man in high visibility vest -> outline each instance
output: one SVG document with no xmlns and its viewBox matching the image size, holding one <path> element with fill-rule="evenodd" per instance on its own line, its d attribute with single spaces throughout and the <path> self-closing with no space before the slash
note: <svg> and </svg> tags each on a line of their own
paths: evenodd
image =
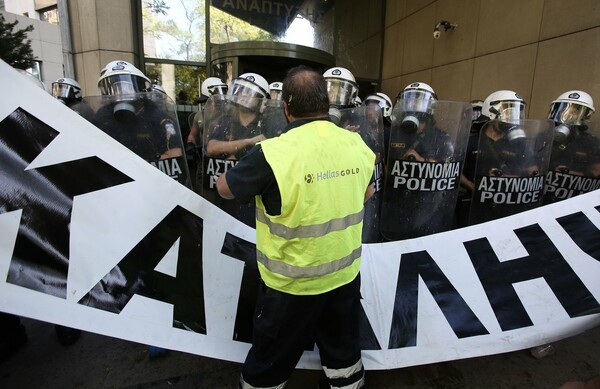
<svg viewBox="0 0 600 389">
<path fill-rule="evenodd" d="M 329 383 L 332 387 L 361 388 L 365 385 L 359 340 L 361 235 L 364 203 L 373 193 L 372 176 L 375 156 L 359 135 L 336 126 L 328 118 L 329 105 L 326 82 L 321 74 L 306 67 L 297 67 L 290 70 L 283 83 L 284 110 L 289 124 L 282 135 L 260 142 L 235 166 L 219 177 L 217 187 L 221 197 L 243 201 L 256 201 L 257 262 L 262 280 L 253 323 L 253 343 L 242 370 L 240 388 L 283 388 L 307 345 L 316 342 L 320 353 L 321 362 Z"/>
</svg>

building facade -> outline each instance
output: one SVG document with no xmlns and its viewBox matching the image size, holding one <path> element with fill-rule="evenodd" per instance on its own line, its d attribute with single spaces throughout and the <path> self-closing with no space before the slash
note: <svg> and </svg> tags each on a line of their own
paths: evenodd
<svg viewBox="0 0 600 389">
<path fill-rule="evenodd" d="M 515 90 L 528 102 L 528 118 L 544 118 L 553 99 L 566 90 L 582 89 L 600 102 L 600 2 L 593 0 L 503 0 L 379 0 L 366 2 L 357 0 L 295 0 L 296 8 L 310 23 L 315 35 L 314 46 L 333 55 L 337 65 L 347 67 L 363 85 L 386 93 L 393 99 L 410 82 L 421 81 L 430 84 L 442 100 L 466 101 L 480 99 L 499 89 Z M 67 10 L 68 32 L 75 76 L 82 85 L 85 95 L 97 94 L 97 78 L 102 67 L 111 60 L 124 59 L 145 69 L 147 62 L 179 66 L 190 65 L 200 69 L 202 78 L 211 71 L 210 53 L 220 42 L 217 37 L 220 31 L 231 32 L 233 28 L 221 19 L 205 20 L 193 40 L 208 42 L 201 57 L 189 61 L 153 58 L 154 49 L 146 37 L 153 27 L 145 22 L 148 2 L 137 0 L 60 0 L 51 2 Z M 273 18 L 273 1 L 211 1 L 214 8 L 218 6 L 228 12 L 257 11 Z M 442 29 L 438 40 L 433 37 L 434 26 L 445 20 L 456 26 L 448 31 Z M 207 8 L 204 0 L 182 0 L 181 4 Z M 165 82 L 178 83 L 172 76 L 163 76 Z M 595 115 L 591 123 L 598 123 L 600 115 Z M 175 13 L 172 8 L 165 13 Z"/>
</svg>

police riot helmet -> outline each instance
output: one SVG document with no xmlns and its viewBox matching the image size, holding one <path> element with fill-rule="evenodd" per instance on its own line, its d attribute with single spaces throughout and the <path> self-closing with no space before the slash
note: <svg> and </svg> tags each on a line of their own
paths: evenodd
<svg viewBox="0 0 600 389">
<path fill-rule="evenodd" d="M 482 110 L 483 106 L 483 100 L 475 99 L 476 100 L 471 100 L 472 112 L 472 121 L 477 121 L 481 115 Z"/>
<path fill-rule="evenodd" d="M 213 95 L 224 95 L 227 93 L 228 89 L 227 85 L 218 77 L 208 77 L 202 82 L 201 87 L 201 94 L 207 98 Z"/>
<path fill-rule="evenodd" d="M 484 101 L 480 118 L 484 120 L 498 120 L 501 122 L 500 129 L 506 132 L 509 140 L 524 138 L 525 134 L 524 130 L 518 126 L 520 120 L 524 119 L 524 110 L 526 103 L 516 92 L 509 90 L 499 90 L 489 95 Z"/>
<path fill-rule="evenodd" d="M 413 132 L 420 128 L 422 121 L 426 123 L 432 120 L 433 116 L 435 102 L 437 101 L 437 96 L 432 87 L 426 83 L 420 82 L 415 82 L 408 85 L 398 94 L 396 104 L 400 104 L 404 113 L 404 117 L 402 118 L 401 127 L 404 131 Z"/>
<path fill-rule="evenodd" d="M 489 95 L 484 101 L 482 108 L 481 116 L 489 120 L 499 120 L 511 123 L 515 123 L 524 118 L 524 110 L 526 103 L 516 92 L 509 90 L 499 90 Z"/>
<path fill-rule="evenodd" d="M 151 83 L 148 77 L 142 72 L 134 66 L 126 61 L 119 60 L 110 62 L 102 69 L 100 77 L 98 81 L 98 86 L 102 95 L 116 96 L 113 113 L 118 121 L 130 121 L 134 119 L 136 110 L 132 102 L 138 99 L 133 95 L 138 93 L 151 91 Z"/>
<path fill-rule="evenodd" d="M 282 98 L 282 82 L 274 82 L 269 85 L 270 89 L 270 91 L 271 99 L 276 100 L 281 100 Z"/>
<path fill-rule="evenodd" d="M 437 96 L 432 87 L 426 83 L 420 82 L 415 82 L 408 85 L 401 91 L 397 97 L 397 102 L 402 99 L 403 107 L 405 112 L 414 112 L 431 115 L 433 113 L 434 103 L 437 99 Z"/>
<path fill-rule="evenodd" d="M 586 92 L 578 90 L 572 90 L 563 93 L 556 99 L 551 104 L 548 118 L 553 120 L 556 125 L 554 139 L 557 141 L 563 141 L 570 135 L 570 127 L 576 126 L 582 129 L 587 129 L 587 123 L 595 111 L 592 97 Z"/>
<path fill-rule="evenodd" d="M 358 95 L 358 85 L 353 74 L 348 69 L 341 67 L 334 67 L 325 71 L 323 75 L 326 82 L 330 106 L 341 108 L 353 106 Z"/>
<path fill-rule="evenodd" d="M 390 118 L 392 113 L 392 102 L 390 98 L 385 94 L 381 92 L 377 92 L 377 93 L 370 95 L 365 98 L 364 104 L 365 106 L 371 104 L 377 104 L 381 108 L 383 117 L 386 118 Z"/>
<path fill-rule="evenodd" d="M 256 73 L 244 73 L 233 80 L 230 87 L 227 92 L 227 96 L 233 96 L 237 97 L 234 101 L 234 103 L 251 110 L 260 110 L 262 103 L 259 99 L 270 98 L 270 90 L 269 85 L 265 78 Z"/>
<path fill-rule="evenodd" d="M 81 93 L 81 87 L 79 83 L 75 80 L 71 78 L 61 77 L 52 83 L 52 96 L 58 99 L 65 104 L 71 102 L 77 101 L 81 101 L 82 98 Z"/>
<path fill-rule="evenodd" d="M 151 87 L 151 91 L 155 91 L 166 95 L 167 94 L 164 88 L 160 85 L 156 84 L 152 84 Z"/>
<path fill-rule="evenodd" d="M 149 78 L 142 72 L 134 66 L 126 61 L 119 60 L 110 62 L 102 69 L 100 77 L 98 81 L 98 86 L 102 95 L 123 95 L 132 94 L 149 91 L 151 86 Z"/>
</svg>

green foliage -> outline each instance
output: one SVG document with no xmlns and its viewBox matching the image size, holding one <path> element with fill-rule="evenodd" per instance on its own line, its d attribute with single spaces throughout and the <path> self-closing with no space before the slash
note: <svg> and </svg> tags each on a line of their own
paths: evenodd
<svg viewBox="0 0 600 389">
<path fill-rule="evenodd" d="M 175 98 L 177 101 L 180 97 L 185 95 L 187 104 L 197 104 L 199 97 L 199 88 L 200 82 L 206 78 L 206 71 L 204 67 L 188 65 L 175 65 L 175 73 L 174 77 L 175 81 Z M 154 83 L 162 85 L 162 64 L 146 63 L 144 74 Z"/>
<path fill-rule="evenodd" d="M 18 22 L 17 21 L 10 23 L 6 22 L 4 16 L 0 13 L 0 58 L 13 67 L 24 70 L 32 67 L 35 60 L 31 46 L 31 41 L 27 37 L 27 33 L 33 31 L 33 26 L 30 25 L 23 29 L 14 30 L 14 29 Z"/>
<path fill-rule="evenodd" d="M 229 14 L 212 6 L 210 10 L 211 38 L 211 43 L 223 43 L 243 41 L 277 41 L 277 36 L 248 23 L 243 20 Z"/>
<path fill-rule="evenodd" d="M 192 66 L 176 66 L 175 71 L 175 77 L 176 91 L 180 92 L 184 91 L 187 98 L 187 103 L 190 104 L 196 103 L 199 99 L 199 79 L 205 80 L 206 76 L 206 72 L 204 68 Z"/>
<path fill-rule="evenodd" d="M 152 0 L 144 3 L 144 7 L 142 11 L 144 36 L 153 38 L 158 41 L 163 40 L 169 43 L 168 50 L 160 53 L 156 53 L 156 57 L 167 59 L 174 59 L 188 61 L 203 61 L 205 57 L 204 42 L 204 3 L 196 0 L 179 0 L 180 4 L 184 11 L 184 17 L 173 20 L 170 16 L 175 13 L 166 14 L 163 9 L 169 9 L 164 0 Z"/>
<path fill-rule="evenodd" d="M 158 14 L 167 15 L 167 11 L 171 8 L 167 6 L 164 0 L 148 0 L 144 2 L 144 4 L 145 8 L 149 10 L 153 13 Z"/>
</svg>

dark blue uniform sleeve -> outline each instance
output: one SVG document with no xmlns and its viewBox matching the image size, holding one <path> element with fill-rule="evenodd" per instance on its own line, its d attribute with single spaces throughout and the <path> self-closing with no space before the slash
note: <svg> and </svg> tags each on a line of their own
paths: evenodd
<svg viewBox="0 0 600 389">
<path fill-rule="evenodd" d="M 232 168 L 227 171 L 226 179 L 229 187 L 232 193 L 239 202 L 248 202 L 253 201 L 255 196 L 265 193 L 275 180 L 271 167 L 267 162 L 260 146 L 256 145 Z"/>
</svg>

